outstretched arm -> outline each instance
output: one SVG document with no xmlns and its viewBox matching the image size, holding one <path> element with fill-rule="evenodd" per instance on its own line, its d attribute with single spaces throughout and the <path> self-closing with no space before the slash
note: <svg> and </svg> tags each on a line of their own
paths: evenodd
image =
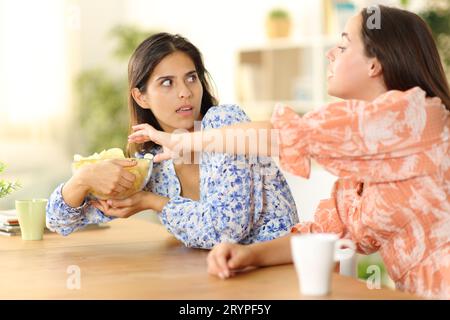
<svg viewBox="0 0 450 320">
<path fill-rule="evenodd" d="M 171 134 L 161 131 L 156 130 L 148 124 L 141 124 L 133 127 L 134 133 L 129 136 L 129 142 L 134 143 L 143 143 L 147 141 L 152 141 L 165 147 L 165 152 L 154 160 L 159 161 L 192 152 L 210 152 L 225 153 L 239 155 L 278 156 L 277 138 L 278 131 L 272 128 L 271 122 L 247 122 L 219 128 L 190 133 L 184 130 L 178 130 Z"/>
</svg>

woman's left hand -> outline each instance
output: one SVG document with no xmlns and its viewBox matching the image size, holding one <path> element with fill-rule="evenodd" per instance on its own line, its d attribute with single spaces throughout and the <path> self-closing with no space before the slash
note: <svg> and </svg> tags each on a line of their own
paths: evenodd
<svg viewBox="0 0 450 320">
<path fill-rule="evenodd" d="M 105 215 L 113 217 L 122 218 L 127 218 L 139 212 L 150 208 L 145 206 L 146 201 L 146 197 L 149 192 L 141 191 L 125 199 L 121 200 L 110 199 L 108 200 L 95 200 L 91 203 L 94 207 L 102 211 Z"/>
</svg>

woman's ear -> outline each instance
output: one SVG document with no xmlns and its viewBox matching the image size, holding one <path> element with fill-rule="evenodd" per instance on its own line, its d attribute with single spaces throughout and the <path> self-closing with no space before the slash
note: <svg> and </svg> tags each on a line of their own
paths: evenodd
<svg viewBox="0 0 450 320">
<path fill-rule="evenodd" d="M 150 106 L 148 102 L 147 96 L 141 92 L 138 88 L 133 88 L 131 91 L 132 96 L 133 98 L 140 107 L 144 109 L 150 109 Z"/>
<path fill-rule="evenodd" d="M 383 71 L 383 69 L 381 63 L 377 60 L 379 59 L 374 58 L 373 60 L 372 58 L 369 64 L 369 71 L 368 73 L 369 77 L 377 77 L 382 75 Z"/>
</svg>

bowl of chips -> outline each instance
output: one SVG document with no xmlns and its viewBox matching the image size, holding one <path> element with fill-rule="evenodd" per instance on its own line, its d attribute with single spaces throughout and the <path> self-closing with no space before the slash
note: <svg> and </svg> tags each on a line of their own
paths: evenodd
<svg viewBox="0 0 450 320">
<path fill-rule="evenodd" d="M 133 184 L 133 187 L 113 197 L 116 199 L 124 199 L 144 189 L 150 178 L 153 166 L 153 155 L 149 153 L 145 154 L 143 158 L 126 158 L 122 149 L 118 148 L 110 148 L 112 149 L 104 150 L 99 153 L 95 153 L 89 156 L 85 157 L 77 154 L 74 156 L 74 160 L 72 164 L 72 172 L 74 173 L 85 165 L 97 163 L 100 161 L 106 161 L 115 159 L 124 160 L 136 160 L 136 165 L 131 167 L 124 167 L 125 170 L 135 175 L 136 178 Z M 110 197 L 95 190 L 89 190 L 89 194 L 94 197 L 101 200 L 108 200 Z"/>
</svg>

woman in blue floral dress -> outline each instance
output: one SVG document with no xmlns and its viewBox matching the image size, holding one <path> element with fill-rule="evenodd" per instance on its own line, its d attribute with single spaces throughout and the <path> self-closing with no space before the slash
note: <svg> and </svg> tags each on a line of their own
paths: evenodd
<svg viewBox="0 0 450 320">
<path fill-rule="evenodd" d="M 107 222 L 115 218 L 126 218 L 143 210 L 151 209 L 157 212 L 161 222 L 173 235 L 189 247 L 210 248 L 223 241 L 244 244 L 267 241 L 287 234 L 298 221 L 296 207 L 285 178 L 271 159 L 262 157 L 254 159 L 244 156 L 208 153 L 192 155 L 200 160 L 190 164 L 179 164 L 171 160 L 155 163 L 150 181 L 142 191 L 122 200 L 114 199 L 114 195 L 130 188 L 134 178 L 124 168 L 136 164 L 125 160 L 114 160 L 91 165 L 75 173 L 67 182 L 60 184 L 52 194 L 47 207 L 47 227 L 63 235 L 67 235 L 89 224 Z M 181 36 L 161 33 L 152 36 L 139 45 L 129 62 L 129 106 L 131 127 L 140 123 L 148 123 L 156 128 L 169 132 L 181 129 L 191 131 L 197 126 L 204 130 L 250 121 L 245 113 L 236 105 L 219 105 L 211 92 L 208 73 L 204 67 L 201 54 L 197 48 Z M 149 152 L 155 155 L 162 151 L 162 147 L 151 142 L 142 144 L 128 144 L 128 154 L 140 157 Z M 106 201 L 99 200 L 91 201 L 87 196 L 90 189 L 98 190 L 112 197 Z"/>
</svg>

